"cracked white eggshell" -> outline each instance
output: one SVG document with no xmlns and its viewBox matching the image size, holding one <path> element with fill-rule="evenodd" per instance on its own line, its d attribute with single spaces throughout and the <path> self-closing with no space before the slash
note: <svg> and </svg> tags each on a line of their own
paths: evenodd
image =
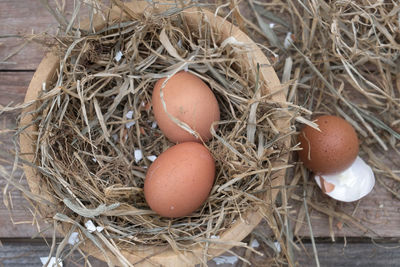
<svg viewBox="0 0 400 267">
<path fill-rule="evenodd" d="M 329 183 L 333 184 L 335 187 L 332 191 L 326 194 L 335 199 L 340 201 L 349 202 L 355 201 L 360 199 L 370 193 L 375 185 L 375 181 L 374 174 L 370 166 L 365 163 L 358 155 L 356 159 L 351 166 L 342 172 L 334 174 L 326 175 L 315 175 L 314 178 L 320 188 L 321 186 L 320 176 Z"/>
</svg>

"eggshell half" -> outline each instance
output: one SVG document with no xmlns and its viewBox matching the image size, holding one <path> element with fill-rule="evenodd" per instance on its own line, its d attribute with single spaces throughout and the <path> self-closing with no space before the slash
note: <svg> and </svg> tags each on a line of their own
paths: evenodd
<svg viewBox="0 0 400 267">
<path fill-rule="evenodd" d="M 163 82 L 167 79 L 164 78 L 157 81 L 154 88 L 152 96 L 153 108 L 155 118 L 160 128 L 166 137 L 171 141 L 177 143 L 191 141 L 200 142 L 202 141 L 207 142 L 212 136 L 210 130 L 212 123 L 220 120 L 220 113 L 217 99 L 211 90 L 201 79 L 194 75 L 184 71 L 182 71 L 172 76 L 166 83 L 162 89 Z M 181 128 L 168 114 L 180 121 L 186 124 L 200 135 L 201 139 L 197 138 L 189 132 Z M 166 112 L 162 102 L 160 91 L 163 91 L 163 97 L 166 107 Z"/>
<path fill-rule="evenodd" d="M 149 168 L 145 178 L 144 189 L 145 198 L 150 208 L 161 216 L 174 218 L 189 215 L 203 204 L 208 197 L 214 182 L 215 172 L 215 165 L 214 160 L 207 148 L 200 144 L 195 142 L 187 142 L 175 145 L 169 148 L 158 157 Z"/>
<path fill-rule="evenodd" d="M 375 179 L 374 174 L 370 166 L 369 166 L 358 156 L 351 166 L 342 172 L 337 174 L 327 175 L 315 175 L 315 180 L 320 188 L 324 191 L 324 193 L 335 199 L 346 202 L 350 202 L 358 200 L 366 195 L 371 192 L 375 184 Z M 327 191 L 327 184 L 331 186 L 329 188 Z"/>
</svg>

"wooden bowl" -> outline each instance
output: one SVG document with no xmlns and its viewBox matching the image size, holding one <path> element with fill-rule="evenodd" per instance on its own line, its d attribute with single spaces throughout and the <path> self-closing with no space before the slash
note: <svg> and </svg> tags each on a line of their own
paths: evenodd
<svg viewBox="0 0 400 267">
<path fill-rule="evenodd" d="M 286 99 L 285 92 L 281 88 L 279 80 L 265 55 L 251 39 L 234 25 L 208 11 L 192 8 L 185 10 L 182 14 L 194 31 L 203 16 L 207 18 L 213 30 L 221 35 L 220 42 L 230 37 L 234 37 L 238 41 L 250 46 L 251 52 L 241 58 L 250 68 L 260 64 L 260 78 L 267 85 L 263 88 L 262 95 L 270 94 L 272 99 L 280 103 L 284 103 Z M 121 251 L 125 258 L 134 265 L 160 264 L 164 266 L 190 266 L 199 263 L 202 258 L 203 247 L 199 245 L 191 252 L 182 252 L 178 254 L 168 247 L 136 246 L 134 251 Z M 48 53 L 38 67 L 32 79 L 26 94 L 25 102 L 29 102 L 38 98 L 43 82 L 50 83 L 56 79 L 56 71 L 59 67 L 59 57 L 52 53 Z M 243 216 L 244 220 L 239 220 L 223 233 L 220 237 L 219 241 L 240 241 L 248 235 L 260 221 L 262 217 L 258 212 L 250 211 Z M 35 145 L 37 138 L 37 126 L 33 125 L 28 127 L 20 137 L 21 154 L 24 159 L 35 164 Z M 36 169 L 24 164 L 24 169 L 30 189 L 33 193 L 42 196 L 51 202 L 55 201 L 52 195 L 42 189 L 40 177 Z M 135 3 L 125 3 L 126 7 L 138 14 L 149 11 L 149 5 L 143 1 L 135 1 Z M 213 257 L 219 255 L 233 246 L 210 243 L 207 253 Z M 81 248 L 87 253 L 104 260 L 104 256 L 95 245 L 88 240 Z M 284 183 L 285 170 L 276 173 L 271 186 L 276 188 Z M 279 189 L 273 189 L 264 194 L 263 198 L 268 204 L 275 200 Z M 121 17 L 122 12 L 116 7 L 110 11 L 110 20 L 115 20 Z M 21 119 L 21 125 L 29 125 L 34 117 L 28 114 Z M 106 23 L 97 17 L 94 21 L 94 28 L 101 29 Z M 63 224 L 56 230 L 65 235 L 71 227 L 67 224 Z M 111 252 L 107 251 L 109 257 L 116 266 L 122 263 Z M 289 127 L 288 122 L 282 121 L 277 124 L 279 128 L 284 129 Z M 35 105 L 25 109 L 25 113 L 36 109 Z M 287 157 L 282 157 L 282 164 L 287 163 Z M 164 9 L 160 5 L 157 9 Z"/>
</svg>

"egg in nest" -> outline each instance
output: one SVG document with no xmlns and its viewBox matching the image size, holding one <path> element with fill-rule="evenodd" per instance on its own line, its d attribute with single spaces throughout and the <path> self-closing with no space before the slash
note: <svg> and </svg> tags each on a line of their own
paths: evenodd
<svg viewBox="0 0 400 267">
<path fill-rule="evenodd" d="M 156 120 L 161 130 L 168 139 L 174 143 L 178 143 L 190 141 L 199 142 L 207 142 L 212 136 L 210 129 L 218 127 L 215 123 L 220 119 L 220 112 L 217 100 L 215 96 L 207 84 L 195 75 L 185 71 L 181 71 L 170 77 L 161 79 L 156 82 L 152 95 L 153 112 Z M 179 126 L 180 125 L 187 126 L 197 134 L 197 136 Z"/>
<path fill-rule="evenodd" d="M 146 201 L 152 210 L 162 216 L 173 218 L 185 216 L 189 215 L 201 206 L 207 199 L 213 185 L 215 176 L 215 163 L 211 154 L 205 146 L 196 142 L 186 142 L 172 146 L 165 151 L 151 164 L 147 172 L 144 185 L 144 192 Z"/>
</svg>

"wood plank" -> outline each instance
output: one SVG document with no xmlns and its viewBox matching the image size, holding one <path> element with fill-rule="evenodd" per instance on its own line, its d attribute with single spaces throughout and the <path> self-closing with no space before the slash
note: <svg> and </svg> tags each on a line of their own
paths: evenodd
<svg viewBox="0 0 400 267">
<path fill-rule="evenodd" d="M 324 195 L 320 189 L 316 187 L 313 193 L 313 199 L 320 205 L 327 204 L 330 200 L 334 205 L 336 211 L 343 212 L 356 218 L 364 226 L 374 231 L 365 233 L 361 230 L 340 220 L 333 220 L 333 228 L 335 236 L 341 236 L 396 237 L 400 237 L 400 201 L 396 198 L 380 184 L 377 181 L 374 188 L 371 193 L 357 202 L 348 203 L 335 201 Z M 313 233 L 315 237 L 320 237 L 329 236 L 329 227 L 328 216 L 320 213 L 310 207 L 311 213 Z M 399 169 L 400 165 L 400 159 L 393 150 L 389 150 L 385 155 L 378 155 L 383 161 L 383 162 L 393 170 Z M 384 181 L 390 189 L 398 186 L 398 182 L 384 177 L 375 171 L 375 176 Z M 304 236 L 309 236 L 309 230 L 308 225 L 304 223 L 299 235 Z M 294 209 L 298 212 L 300 203 L 293 203 Z"/>
<path fill-rule="evenodd" d="M 346 245 L 342 242 L 338 243 L 316 243 L 319 258 L 320 266 L 329 267 L 337 267 L 335 266 L 348 267 L 360 266 L 367 267 L 376 267 L 399 266 L 400 262 L 400 248 L 399 243 L 388 243 L 377 245 L 370 243 L 347 243 Z M 304 244 L 308 255 L 302 251 L 296 253 L 298 266 L 316 266 L 315 259 L 314 261 L 312 245 L 309 243 Z"/>
<path fill-rule="evenodd" d="M 346 243 L 342 241 L 335 243 L 326 243 L 324 242 L 316 244 L 320 266 L 329 267 L 341 266 L 346 267 L 360 266 L 367 267 L 375 267 L 398 266 L 400 259 L 400 248 L 399 243 L 391 242 L 377 245 L 370 242 L 364 243 L 354 243 L 350 242 Z M 40 257 L 47 257 L 50 250 L 49 245 L 42 240 L 38 239 L 32 240 L 3 240 L 0 249 L 0 266 L 22 266 L 27 265 L 31 267 L 41 267 Z M 295 258 L 296 266 L 316 266 L 311 243 L 303 243 L 305 250 L 295 251 Z M 245 256 L 242 251 L 235 251 L 242 256 L 251 262 L 253 266 L 268 266 L 273 263 L 272 259 L 264 255 L 263 257 L 253 254 Z M 62 262 L 64 267 L 83 266 L 82 256 L 75 252 L 72 257 L 66 259 Z M 208 266 L 230 267 L 241 266 L 242 262 L 239 260 L 234 264 L 225 264 L 217 265 L 214 260 L 209 260 Z M 106 263 L 89 256 L 89 260 L 92 266 L 101 267 L 107 266 Z M 266 249 L 271 257 L 273 253 L 263 244 L 257 250 L 265 253 Z M 224 254 L 224 256 L 233 256 L 228 254 Z"/>
<path fill-rule="evenodd" d="M 375 237 L 379 236 L 386 237 L 400 237 L 400 231 L 399 227 L 400 223 L 400 216 L 399 212 L 400 205 L 398 200 L 392 198 L 390 194 L 382 187 L 377 185 L 371 194 L 361 200 L 357 207 L 357 203 L 337 203 L 337 210 L 342 211 L 350 215 L 355 211 L 354 217 L 360 220 L 361 224 L 373 230 L 374 232 L 365 233 L 352 225 L 347 224 L 340 220 L 334 219 L 333 222 L 333 229 L 336 236 L 366 236 Z M 329 236 L 329 227 L 328 216 L 322 214 L 315 210 L 311 209 L 312 226 L 314 236 L 319 237 Z M 309 236 L 308 226 L 305 223 L 299 234 L 302 236 Z"/>
<path fill-rule="evenodd" d="M 39 219 L 40 228 L 33 225 L 33 221 L 32 208 L 21 192 L 15 189 L 11 185 L 8 195 L 7 194 L 11 208 L 11 213 L 6 207 L 3 201 L 0 202 L 0 237 L 31 237 L 37 234 L 40 229 L 42 230 L 49 227 L 49 226 L 45 224 Z M 8 173 L 11 173 L 13 158 L 13 152 L 12 133 L 0 134 L 0 157 L 1 161 L 0 164 L 5 168 Z M 13 178 L 26 188 L 29 188 L 23 174 L 22 168 L 18 168 L 15 172 Z M 11 114 L 11 116 L 3 117 L 1 119 L 2 125 L 11 126 L 15 123 L 11 118 L 15 114 Z M 6 180 L 0 176 L 0 188 L 4 188 L 6 185 Z M 51 236 L 51 230 L 44 233 L 44 236 Z M 0 198 L 3 199 L 3 190 L 1 190 Z M 1 126 L 0 131 L 2 130 L 3 126 Z"/>
<path fill-rule="evenodd" d="M 40 258 L 48 255 L 50 250 L 48 246 L 41 242 L 34 243 L 36 242 L 26 243 L 14 242 L 10 243 L 2 241 L 3 245 L 0 248 L 0 265 L 5 266 L 23 266 L 28 264 L 30 266 L 42 266 Z"/>
<path fill-rule="evenodd" d="M 18 103 L 23 103 L 26 91 L 31 79 L 32 79 L 34 72 L 0 72 L 0 105 L 5 106 L 11 102 Z"/>
<path fill-rule="evenodd" d="M 38 229 L 32 225 L 33 218 L 30 205 L 19 190 L 13 190 L 10 192 L 12 209 L 11 214 L 1 200 L 0 203 L 0 233 L 0 237 L 4 238 L 16 237 L 14 238 L 25 237 L 32 237 L 38 233 Z M 18 103 L 22 103 L 28 85 L 33 75 L 33 72 L 0 72 L 0 104 L 5 105 L 11 102 Z M 0 115 L 0 164 L 5 168 L 7 172 L 11 173 L 12 167 L 14 146 L 12 140 L 14 132 L 5 132 L 1 133 L 2 130 L 13 129 L 16 127 L 16 118 L 20 113 L 17 111 Z M 27 183 L 24 177 L 22 180 L 23 174 L 22 169 L 18 168 L 14 175 L 14 179 L 21 180 L 20 184 L 27 188 Z M 0 176 L 0 188 L 4 188 L 6 184 L 6 180 Z M 41 229 L 50 227 L 42 222 L 40 222 Z M 51 231 L 47 231 L 44 236 L 51 236 Z M 3 199 L 3 191 L 1 189 L 0 198 Z"/>
<path fill-rule="evenodd" d="M 40 257 L 48 257 L 50 250 L 51 240 L 47 245 L 43 240 L 39 239 L 33 240 L 1 240 L 2 244 L 0 247 L 0 266 L 22 266 L 26 265 L 32 267 L 41 267 L 43 266 L 40 260 Z M 84 261 L 79 253 L 74 253 L 73 256 L 68 258 L 63 261 L 63 267 L 69 267 L 84 266 Z M 92 266 L 101 267 L 106 267 L 107 264 L 93 257 L 89 257 L 89 260 Z"/>
<path fill-rule="evenodd" d="M 48 257 L 50 251 L 51 239 L 47 239 L 47 243 L 42 239 L 35 239 L 31 240 L 27 239 L 0 239 L 2 246 L 0 246 L 0 266 L 22 266 L 27 264 L 31 267 L 41 267 L 40 257 Z M 68 267 L 84 266 L 84 261 L 82 255 L 75 251 L 72 255 L 66 258 L 62 258 L 63 266 Z M 107 267 L 106 263 L 91 256 L 87 257 L 93 267 Z M 210 267 L 227 267 L 238 266 L 239 260 L 234 265 L 228 264 L 215 264 L 219 261 L 210 260 L 206 265 Z M 244 257 L 244 251 L 242 248 L 240 251 L 236 250 L 235 252 Z M 227 253 L 222 256 L 233 256 Z"/>
<path fill-rule="evenodd" d="M 42 34 L 46 33 L 48 37 L 55 34 L 58 29 L 58 23 L 56 20 L 39 0 L 22 0 L 18 1 L 10 0 L 0 0 L 0 70 L 35 70 L 44 55 L 50 49 L 35 41 L 30 41 L 33 34 Z M 74 8 L 73 3 L 76 1 L 66 1 L 66 16 L 70 17 Z M 81 10 L 82 17 L 86 17 L 88 8 L 82 3 Z M 23 49 L 7 60 L 3 59 L 21 48 Z M 50 5 L 55 8 L 54 1 L 49 1 Z M 102 3 L 106 5 L 110 2 L 107 0 Z M 24 36 L 27 38 L 20 38 Z"/>
<path fill-rule="evenodd" d="M 25 35 L 35 33 L 35 34 L 47 31 L 50 33 L 54 33 L 57 25 L 56 21 L 38 0 L 32 1 L 24 1 L 2 0 L 0 3 L 0 36 L 9 35 Z M 34 70 L 41 60 L 45 51 L 40 45 L 30 41 L 19 53 L 7 60 L 8 64 L 0 63 L 0 70 L 9 69 L 30 70 Z M 9 55 L 25 42 L 22 38 L 0 38 L 0 62 L 4 61 L 4 58 Z"/>
<path fill-rule="evenodd" d="M 0 225 L 3 225 L 0 229 L 0 237 L 27 237 L 32 236 L 37 233 L 37 232 L 31 224 L 22 224 L 14 225 L 13 221 L 17 223 L 22 222 L 31 222 L 33 217 L 28 209 L 29 204 L 23 197 L 19 191 L 13 190 L 11 193 L 13 210 L 11 215 L 2 200 L 0 203 Z M 11 101 L 22 102 L 24 93 L 26 90 L 26 85 L 29 81 L 30 77 L 33 73 L 4 73 L 0 72 L 0 104 L 5 105 Z M 11 173 L 13 157 L 11 151 L 13 148 L 12 138 L 13 132 L 9 132 L 7 133 L 0 134 L 0 156 L 1 160 L 0 164 L 9 172 Z M 15 118 L 18 114 L 17 112 L 13 112 L 0 115 L 0 130 L 12 129 L 15 128 Z M 22 170 L 18 169 L 14 176 L 18 179 L 22 176 Z M 4 188 L 6 182 L 3 177 L 0 177 L 0 187 Z M 1 190 L 1 199 L 3 199 L 3 190 Z M 22 180 L 22 183 L 27 186 L 26 181 Z"/>
</svg>

